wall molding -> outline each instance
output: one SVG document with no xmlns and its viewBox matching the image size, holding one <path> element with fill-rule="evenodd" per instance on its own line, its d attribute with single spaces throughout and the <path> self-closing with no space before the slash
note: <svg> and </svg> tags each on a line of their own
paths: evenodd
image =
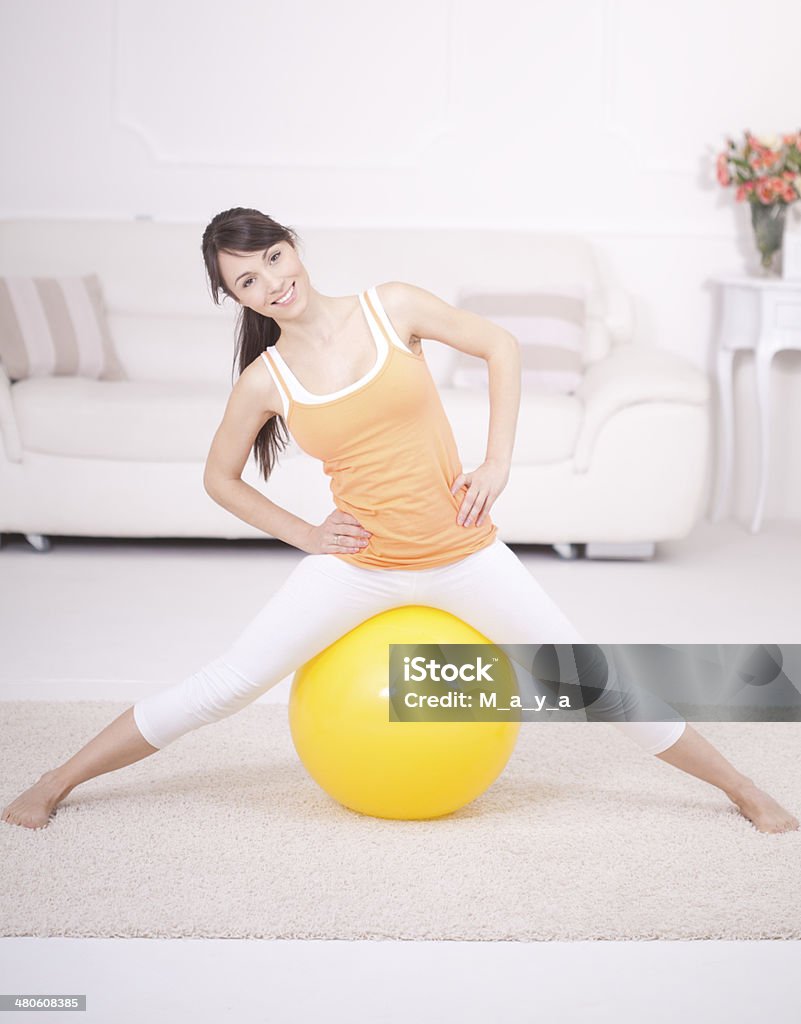
<svg viewBox="0 0 801 1024">
<path fill-rule="evenodd" d="M 393 147 L 391 158 L 349 160 L 345 159 L 289 160 L 255 159 L 214 160 L 189 155 L 181 156 L 166 151 L 162 142 L 143 118 L 134 111 L 124 109 L 120 76 L 125 61 L 121 25 L 124 7 L 129 6 L 136 11 L 138 6 L 135 0 L 112 0 L 112 38 L 110 100 L 112 129 L 129 133 L 142 147 L 147 157 L 153 164 L 178 168 L 245 169 L 280 171 L 347 171 L 354 172 L 416 170 L 421 169 L 429 149 L 453 136 L 454 127 L 453 106 L 454 89 L 452 49 L 454 6 L 457 0 L 440 0 L 443 13 L 444 38 L 440 44 L 443 60 L 443 90 L 436 104 L 432 104 L 429 118 L 420 124 L 420 133 L 413 139 Z"/>
<path fill-rule="evenodd" d="M 619 108 L 620 86 L 620 69 L 625 59 L 625 53 L 622 45 L 621 8 L 626 0 L 603 0 L 601 7 L 601 34 L 602 44 L 604 129 L 607 134 L 621 138 L 630 149 L 635 158 L 637 171 L 644 175 L 682 175 L 694 178 L 698 173 L 698 164 L 693 164 L 689 159 L 682 161 L 663 159 L 653 159 L 646 156 L 639 136 L 624 120 Z M 710 187 L 714 176 L 714 147 L 710 142 L 709 147 L 710 166 L 709 171 Z"/>
</svg>

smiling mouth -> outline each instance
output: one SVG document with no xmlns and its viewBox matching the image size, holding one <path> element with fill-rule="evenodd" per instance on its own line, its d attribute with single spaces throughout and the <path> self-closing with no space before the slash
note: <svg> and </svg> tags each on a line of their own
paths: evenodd
<svg viewBox="0 0 801 1024">
<path fill-rule="evenodd" d="M 289 289 L 281 296 L 279 300 L 274 300 L 271 304 L 287 305 L 294 297 L 295 291 L 295 282 L 293 282 Z"/>
</svg>

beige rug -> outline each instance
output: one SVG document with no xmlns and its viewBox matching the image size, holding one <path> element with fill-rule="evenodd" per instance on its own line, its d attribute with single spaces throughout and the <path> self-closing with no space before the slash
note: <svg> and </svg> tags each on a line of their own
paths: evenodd
<svg viewBox="0 0 801 1024">
<path fill-rule="evenodd" d="M 284 705 L 251 705 L 237 715 L 194 732 L 142 762 L 83 784 L 71 793 L 47 828 L 36 832 L 0 822 L 0 933 L 4 936 L 167 937 L 456 940 L 801 939 L 801 831 L 769 836 L 753 829 L 721 792 L 642 752 L 609 725 L 582 723 L 524 724 L 508 769 L 486 794 L 449 818 L 428 822 L 389 822 L 356 815 L 330 800 L 307 776 L 292 747 Z M 4 805 L 44 770 L 65 759 L 127 706 L 109 702 L 22 702 L 0 703 L 0 804 Z M 801 806 L 801 724 L 765 722 L 697 725 L 738 767 L 798 815 Z"/>
</svg>

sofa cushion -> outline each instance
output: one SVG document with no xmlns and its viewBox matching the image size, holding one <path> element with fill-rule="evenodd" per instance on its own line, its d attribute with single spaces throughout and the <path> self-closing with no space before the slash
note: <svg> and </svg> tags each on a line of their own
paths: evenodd
<svg viewBox="0 0 801 1024">
<path fill-rule="evenodd" d="M 95 381 L 76 377 L 29 378 L 13 384 L 11 394 L 23 450 L 68 456 L 154 462 L 191 461 L 205 462 L 212 439 L 222 418 L 230 389 L 219 385 L 196 382 Z"/>
<path fill-rule="evenodd" d="M 82 378 L 56 377 L 23 379 L 11 387 L 13 406 L 23 450 L 74 457 L 155 462 L 205 462 L 212 440 L 223 415 L 230 390 L 221 385 L 196 382 L 94 381 Z M 532 464 L 561 461 L 572 456 L 583 414 L 583 404 L 572 395 L 522 395 L 514 455 L 515 463 Z M 488 395 L 466 390 L 443 388 L 439 390 L 465 466 L 473 468 L 483 460 L 486 450 L 489 408 Z M 300 450 L 292 440 L 279 459 L 297 456 Z"/>
<path fill-rule="evenodd" d="M 587 325 L 587 289 L 582 283 L 575 283 L 516 293 L 491 292 L 463 293 L 458 305 L 502 327 L 519 341 L 523 387 L 526 392 L 570 394 L 581 382 Z M 487 364 L 460 351 L 455 362 L 452 382 L 455 387 L 487 387 Z"/>
<path fill-rule="evenodd" d="M 209 315 L 180 315 L 109 313 L 108 320 L 115 345 L 129 380 L 185 382 L 202 381 L 206 383 L 231 386 L 233 382 L 234 326 L 225 316 Z"/>
<path fill-rule="evenodd" d="M 118 380 L 127 377 L 115 351 L 106 318 L 100 281 L 96 273 L 82 276 L 27 276 L 17 275 L 0 277 L 0 356 L 10 380 L 56 375 L 75 375 L 88 378 Z"/>
<path fill-rule="evenodd" d="M 514 465 L 531 465 L 563 461 L 572 457 L 584 414 L 583 403 L 573 395 L 541 395 L 522 393 L 513 456 Z M 466 468 L 473 469 L 483 461 L 486 454 L 489 420 L 489 394 L 467 389 L 440 387 L 439 391 L 446 414 L 452 426 L 460 455 Z"/>
</svg>

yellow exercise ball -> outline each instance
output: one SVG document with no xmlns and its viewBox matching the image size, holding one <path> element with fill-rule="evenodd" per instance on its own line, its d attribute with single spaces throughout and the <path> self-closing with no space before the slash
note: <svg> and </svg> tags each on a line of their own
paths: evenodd
<svg viewBox="0 0 801 1024">
<path fill-rule="evenodd" d="M 430 720 L 434 712 L 409 713 L 428 720 L 390 720 L 389 644 L 432 645 L 447 652 L 447 645 L 486 645 L 492 642 L 463 621 L 438 608 L 404 605 L 371 617 L 315 656 L 294 674 L 289 701 L 289 721 L 292 740 L 302 763 L 319 786 L 342 805 L 365 815 L 395 819 L 426 819 L 444 816 L 474 800 L 494 782 L 508 762 L 520 730 L 520 717 L 480 712 L 471 720 L 448 719 Z M 498 647 L 482 648 L 494 654 L 494 663 L 506 666 L 500 690 L 506 695 L 515 688 L 508 661 Z"/>
</svg>

